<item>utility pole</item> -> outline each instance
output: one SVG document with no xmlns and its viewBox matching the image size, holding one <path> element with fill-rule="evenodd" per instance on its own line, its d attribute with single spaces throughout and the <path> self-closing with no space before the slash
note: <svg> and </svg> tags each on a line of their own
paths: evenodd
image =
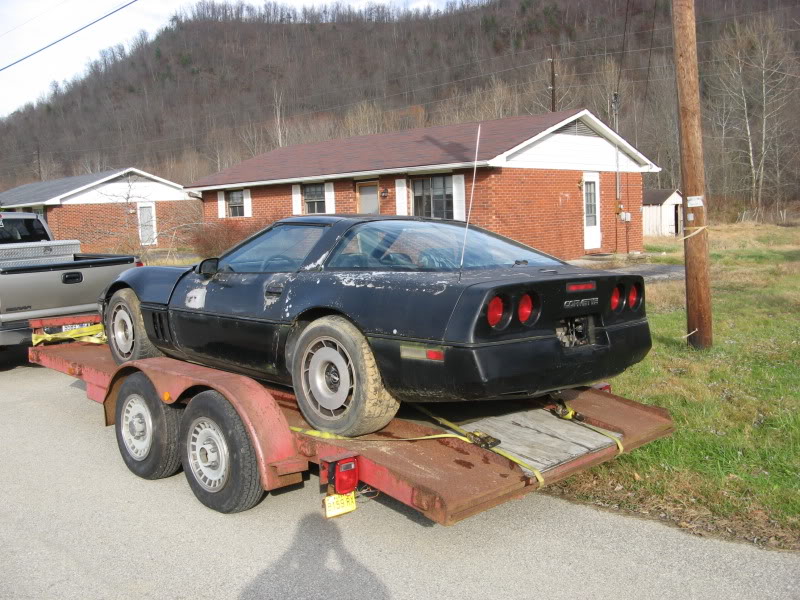
<svg viewBox="0 0 800 600">
<path fill-rule="evenodd" d="M 674 58 L 678 96 L 678 108 L 685 239 L 684 238 L 688 343 L 699 350 L 712 347 L 713 340 L 711 300 L 710 296 L 708 238 L 706 226 L 706 206 L 697 56 L 696 27 L 694 0 L 672 0 L 672 11 L 674 50 Z"/>
<path fill-rule="evenodd" d="M 37 161 L 37 165 L 39 180 L 42 181 L 42 171 L 41 167 L 40 150 L 40 145 L 37 139 L 37 146 L 36 153 Z"/>
<path fill-rule="evenodd" d="M 555 71 L 554 48 L 551 44 L 551 57 L 548 59 L 550 63 L 551 69 L 550 80 L 550 84 L 549 88 L 551 93 L 551 112 L 556 112 L 556 86 L 555 79 L 556 75 Z"/>
</svg>

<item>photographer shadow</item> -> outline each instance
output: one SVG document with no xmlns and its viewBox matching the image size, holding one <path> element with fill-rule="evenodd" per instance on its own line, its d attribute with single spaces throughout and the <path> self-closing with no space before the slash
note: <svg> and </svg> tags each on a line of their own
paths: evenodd
<svg viewBox="0 0 800 600">
<path fill-rule="evenodd" d="M 374 600 L 387 599 L 391 597 L 388 589 L 376 575 L 354 557 L 344 546 L 339 528 L 335 522 L 327 520 L 318 514 L 309 514 L 300 521 L 291 547 L 248 585 L 239 596 L 240 600 L 258 600 L 292 598 L 302 598 L 306 600 L 355 597 L 368 597 Z"/>
</svg>

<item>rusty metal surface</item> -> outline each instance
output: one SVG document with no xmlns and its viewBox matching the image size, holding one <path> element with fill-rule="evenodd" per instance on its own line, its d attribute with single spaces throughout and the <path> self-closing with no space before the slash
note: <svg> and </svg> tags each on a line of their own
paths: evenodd
<svg viewBox="0 0 800 600">
<path fill-rule="evenodd" d="M 66 325 L 91 324 L 100 323 L 101 319 L 98 313 L 87 314 L 45 318 L 41 319 L 30 319 L 29 326 L 33 329 L 39 329 L 45 327 L 54 327 Z"/>
<path fill-rule="evenodd" d="M 372 441 L 318 439 L 290 432 L 289 426 L 308 428 L 289 389 L 264 386 L 246 377 L 167 358 L 133 362 L 119 370 L 141 369 L 149 376 L 164 399 L 169 402 L 182 401 L 193 386 L 199 385 L 217 390 L 231 400 L 244 421 L 255 447 L 265 488 L 272 489 L 298 481 L 299 471 L 307 468 L 307 461 L 319 463 L 324 458 L 347 452 L 359 455 L 360 480 L 418 511 L 437 523 L 448 525 L 539 488 L 537 481 L 526 476 L 516 464 L 489 451 L 456 439 L 391 441 L 440 433 L 442 428 L 422 421 L 396 418 L 382 431 L 363 437 Z M 590 423 L 622 434 L 626 451 L 670 434 L 675 426 L 666 411 L 593 389 L 564 392 L 563 398 Z M 118 370 L 105 346 L 72 343 L 30 349 L 30 360 L 87 381 L 87 395 L 99 402 L 114 394 L 114 377 Z M 553 483 L 574 473 L 614 458 L 617 447 L 608 447 L 582 456 L 544 472 L 545 483 Z M 536 401 L 537 406 L 547 408 L 546 402 Z"/>
</svg>

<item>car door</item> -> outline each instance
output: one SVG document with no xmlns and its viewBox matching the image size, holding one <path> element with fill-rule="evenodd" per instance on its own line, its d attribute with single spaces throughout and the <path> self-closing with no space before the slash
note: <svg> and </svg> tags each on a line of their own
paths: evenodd
<svg viewBox="0 0 800 600">
<path fill-rule="evenodd" d="M 280 329 L 289 324 L 288 309 L 291 303 L 291 281 L 307 255 L 322 237 L 324 226 L 280 224 L 247 241 L 220 258 L 218 272 L 212 276 L 192 272 L 178 283 L 170 301 L 170 317 L 178 344 L 188 357 L 201 363 L 246 373 L 266 379 L 283 380 L 277 371 Z"/>
</svg>

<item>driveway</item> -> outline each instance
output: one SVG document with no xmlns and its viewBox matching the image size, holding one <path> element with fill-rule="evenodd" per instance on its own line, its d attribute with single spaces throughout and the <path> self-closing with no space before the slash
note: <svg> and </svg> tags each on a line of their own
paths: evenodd
<svg viewBox="0 0 800 600">
<path fill-rule="evenodd" d="M 119 456 L 113 429 L 103 427 L 101 406 L 85 399 L 82 384 L 62 374 L 25 364 L 23 354 L 0 353 L 0 410 L 3 483 L 0 487 L 0 598 L 178 598 L 297 599 L 384 598 L 621 599 L 800 598 L 800 555 L 759 550 L 753 546 L 694 537 L 659 523 L 618 515 L 539 494 L 505 504 L 449 528 L 434 526 L 411 510 L 385 497 L 362 504 L 355 513 L 327 522 L 320 515 L 320 495 L 316 475 L 297 489 L 270 495 L 255 509 L 232 516 L 211 512 L 194 499 L 182 475 L 154 482 L 138 479 L 125 468 Z"/>
</svg>

